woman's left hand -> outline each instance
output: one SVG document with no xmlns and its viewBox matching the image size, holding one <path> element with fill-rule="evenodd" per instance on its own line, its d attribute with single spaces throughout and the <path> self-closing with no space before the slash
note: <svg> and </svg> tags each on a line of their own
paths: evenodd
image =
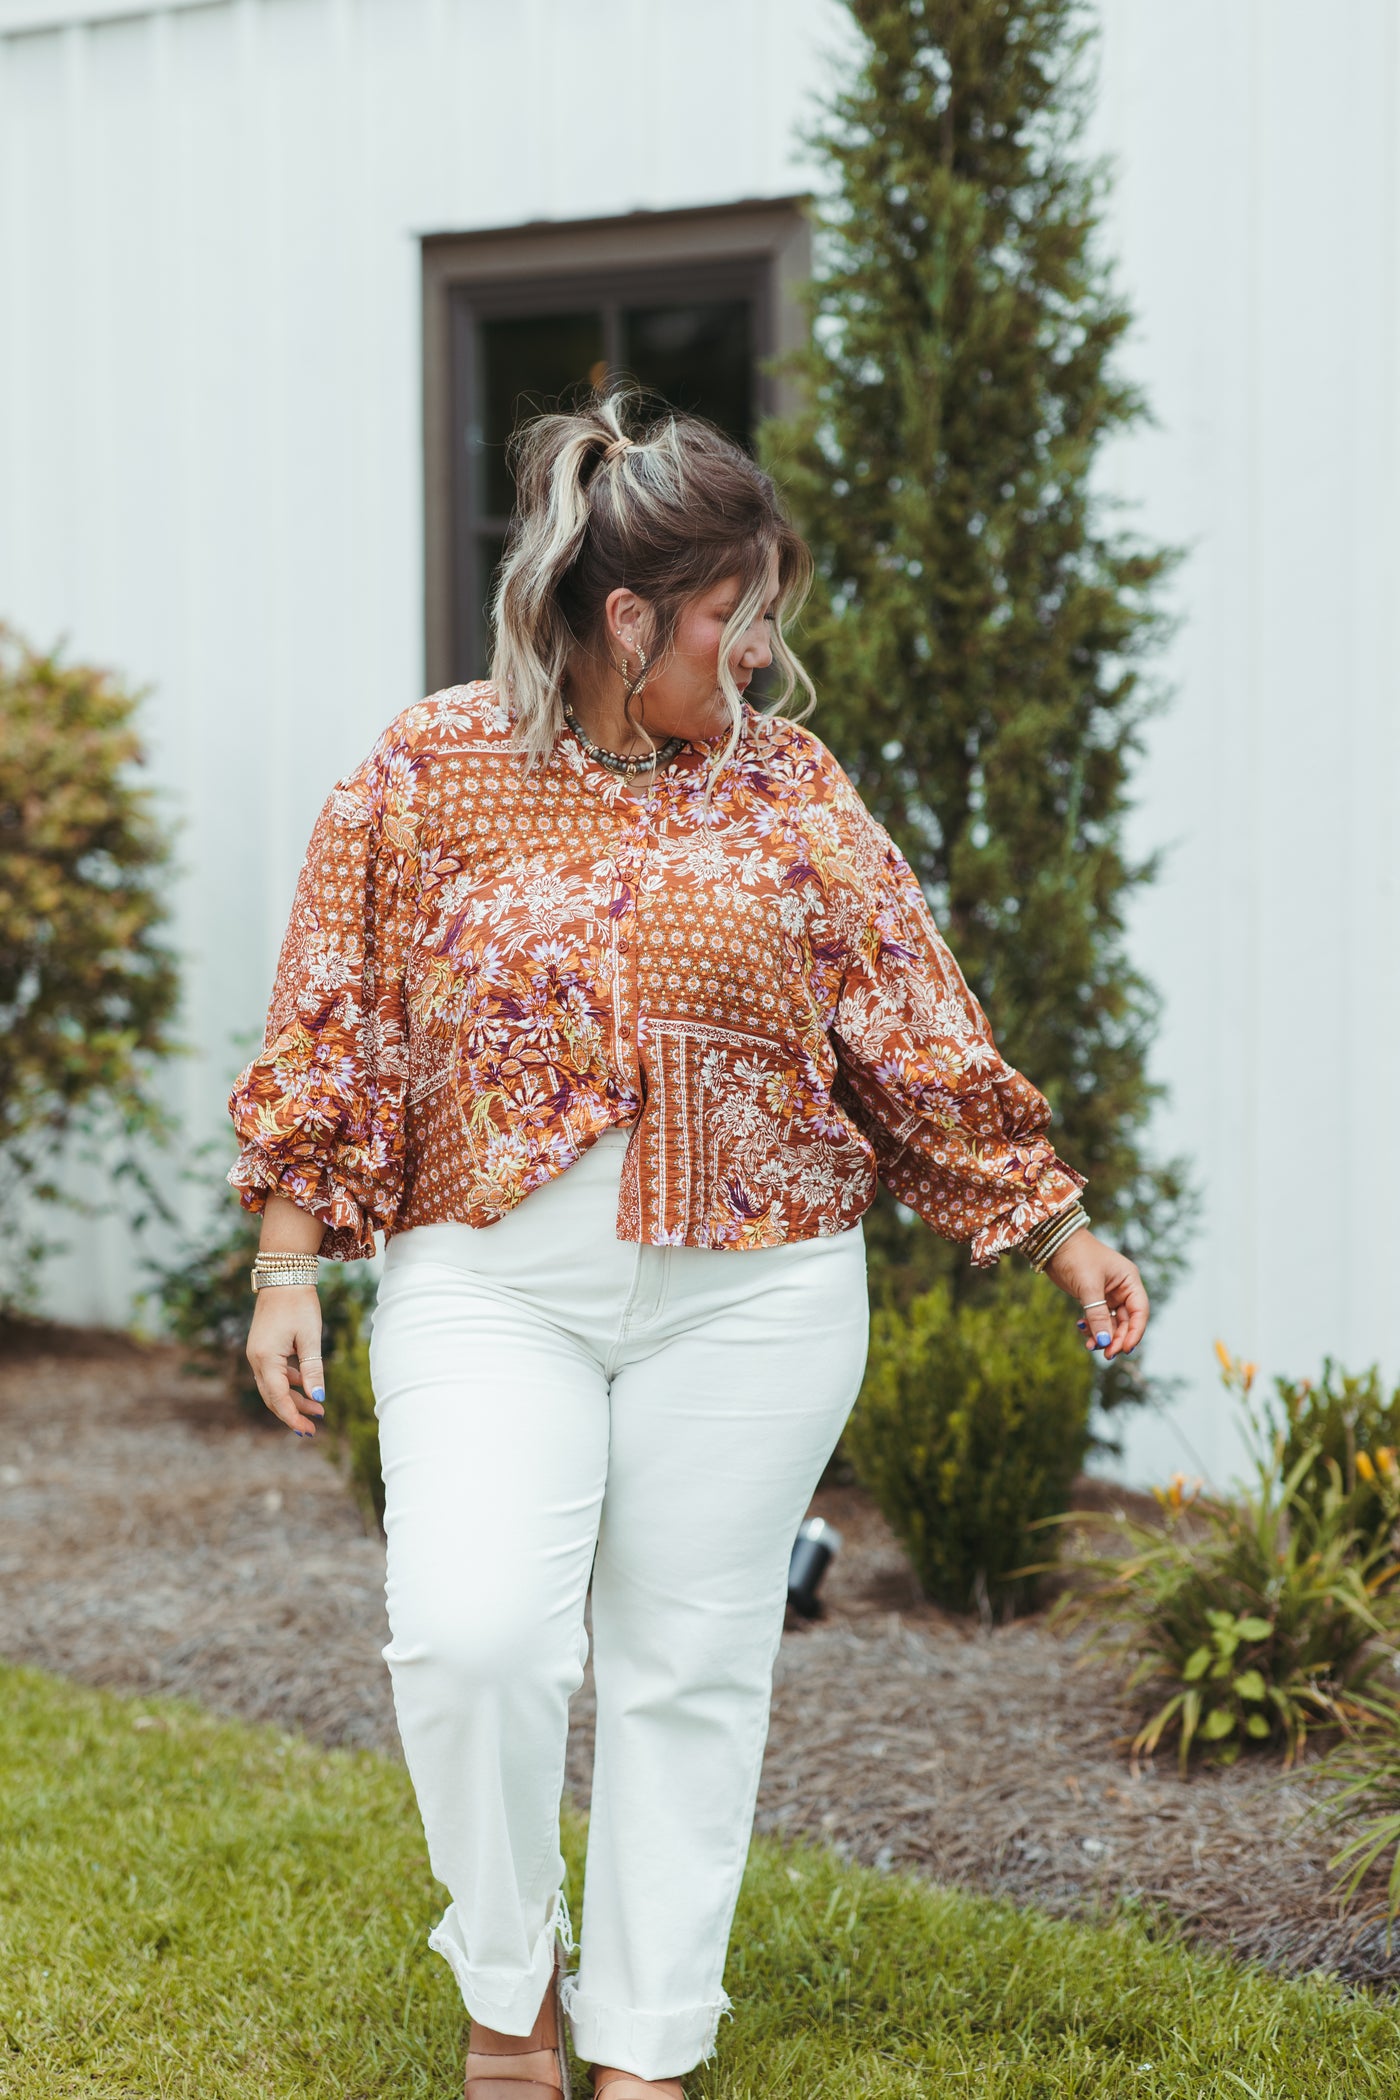
<svg viewBox="0 0 1400 2100">
<path fill-rule="evenodd" d="M 1141 1338 L 1149 1318 L 1149 1302 L 1136 1265 L 1117 1250 L 1104 1244 L 1085 1228 L 1071 1236 L 1047 1263 L 1045 1271 L 1056 1285 L 1081 1304 L 1085 1346 L 1092 1352 L 1102 1348 L 1105 1362 L 1132 1350 Z"/>
</svg>

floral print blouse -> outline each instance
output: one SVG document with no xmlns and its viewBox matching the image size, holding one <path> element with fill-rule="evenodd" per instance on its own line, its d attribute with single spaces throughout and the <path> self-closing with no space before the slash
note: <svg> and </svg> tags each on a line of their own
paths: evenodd
<svg viewBox="0 0 1400 2100">
<path fill-rule="evenodd" d="M 375 1237 L 446 1219 L 485 1228 L 578 1158 L 605 1129 L 630 1126 L 616 1228 L 622 1240 L 738 1251 L 838 1233 L 862 1217 L 880 1179 L 938 1232 L 989 1264 L 1084 1186 L 1048 1145 L 1046 1100 L 1002 1059 L 908 865 L 824 745 L 804 727 L 745 706 L 742 736 L 705 802 L 706 777 L 725 740 L 684 749 L 643 800 L 562 729 L 546 765 L 528 773 L 495 686 L 481 682 L 440 692 L 397 717 L 359 768 L 331 791 L 312 833 L 276 975 L 263 1048 L 237 1080 L 229 1103 L 242 1150 L 229 1177 L 255 1211 L 274 1190 L 324 1221 L 323 1255 L 351 1259 L 374 1253 Z"/>
</svg>

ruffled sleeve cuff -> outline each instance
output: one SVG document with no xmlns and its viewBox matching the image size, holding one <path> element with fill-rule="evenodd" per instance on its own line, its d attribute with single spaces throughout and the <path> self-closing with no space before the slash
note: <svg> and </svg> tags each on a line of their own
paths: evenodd
<svg viewBox="0 0 1400 2100">
<path fill-rule="evenodd" d="M 1017 1247 L 1033 1229 L 1074 1201 L 1087 1184 L 1085 1177 L 1067 1166 L 1052 1153 L 1032 1179 L 1030 1169 L 1011 1206 L 984 1223 L 969 1242 L 973 1265 L 986 1268 L 995 1264 L 1001 1256 Z"/>
<path fill-rule="evenodd" d="M 375 1223 L 371 1211 L 321 1157 L 309 1153 L 303 1158 L 277 1159 L 255 1144 L 244 1144 L 226 1178 L 238 1192 L 243 1209 L 261 1214 L 270 1195 L 281 1195 L 320 1221 L 325 1229 L 318 1253 L 322 1259 L 351 1260 L 371 1258 L 376 1254 Z"/>
</svg>

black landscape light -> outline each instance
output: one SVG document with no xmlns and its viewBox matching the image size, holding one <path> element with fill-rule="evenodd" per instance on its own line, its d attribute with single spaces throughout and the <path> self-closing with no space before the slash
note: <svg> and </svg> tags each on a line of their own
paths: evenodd
<svg viewBox="0 0 1400 2100">
<path fill-rule="evenodd" d="M 788 1578 L 788 1603 L 803 1617 L 814 1618 L 818 1612 L 817 1591 L 828 1567 L 841 1548 L 841 1534 L 822 1518 L 808 1518 L 801 1526 L 791 1554 Z"/>
</svg>

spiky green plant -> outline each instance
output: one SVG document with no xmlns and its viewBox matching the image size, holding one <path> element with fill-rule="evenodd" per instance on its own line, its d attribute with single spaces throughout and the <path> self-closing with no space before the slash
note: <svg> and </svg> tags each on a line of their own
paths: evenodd
<svg viewBox="0 0 1400 2100">
<path fill-rule="evenodd" d="M 1095 1640 L 1123 1655 L 1129 1666 L 1125 1689 L 1151 1707 L 1133 1740 L 1134 1753 L 1147 1756 L 1173 1736 L 1183 1770 L 1195 1749 L 1227 1764 L 1249 1747 L 1282 1746 L 1289 1764 L 1302 1752 L 1312 1728 L 1339 1723 L 1390 1656 L 1399 1622 L 1393 1594 L 1400 1569 L 1388 1538 L 1378 1542 L 1350 1522 L 1350 1499 L 1335 1463 L 1321 1495 L 1309 1488 L 1320 1458 L 1310 1445 L 1288 1466 L 1282 1434 L 1265 1435 L 1252 1414 L 1253 1480 L 1236 1497 L 1215 1497 L 1187 1490 L 1180 1478 L 1156 1493 L 1162 1521 L 1154 1526 L 1121 1511 L 1111 1518 L 1117 1548 L 1086 1554 L 1076 1562 L 1076 1587 L 1056 1608 L 1062 1619 L 1095 1622 Z M 1222 1353 L 1228 1386 L 1247 1403 L 1255 1371 Z"/>
</svg>

